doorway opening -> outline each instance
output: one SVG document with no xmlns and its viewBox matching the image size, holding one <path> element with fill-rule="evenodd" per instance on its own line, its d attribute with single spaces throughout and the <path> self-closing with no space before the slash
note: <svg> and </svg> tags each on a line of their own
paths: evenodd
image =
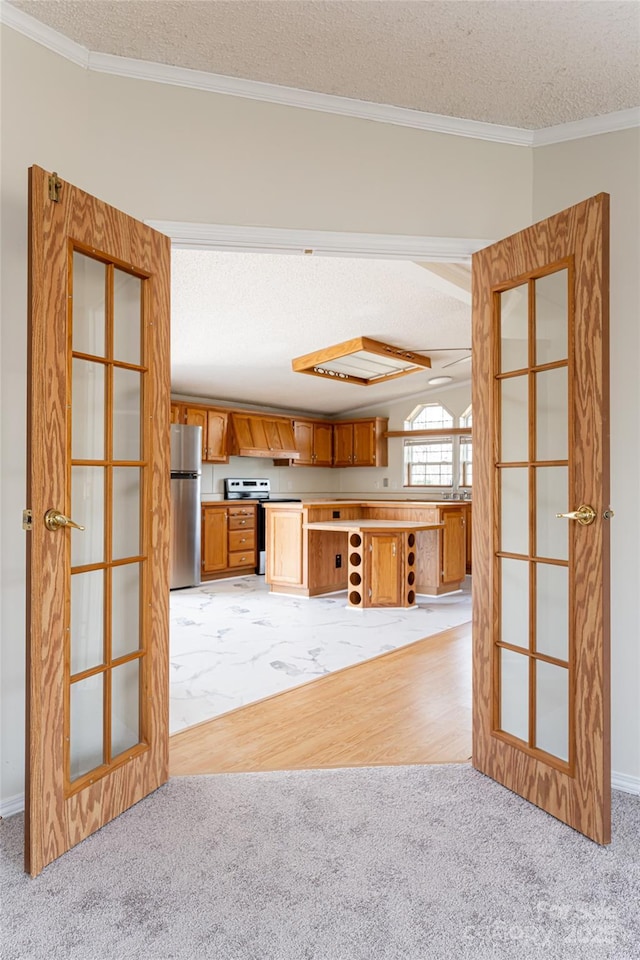
<svg viewBox="0 0 640 960">
<path fill-rule="evenodd" d="M 389 238 L 368 238 L 388 245 L 364 250 L 362 238 L 341 238 L 345 258 L 330 251 L 309 257 L 310 243 L 300 243 L 297 257 L 271 254 L 275 231 L 251 232 L 251 250 L 238 252 L 238 230 L 231 241 L 214 228 L 215 238 L 202 250 L 202 237 L 189 243 L 183 226 L 174 256 L 173 299 L 175 351 L 172 344 L 172 395 L 180 401 L 262 409 L 271 412 L 333 418 L 393 412 L 395 428 L 405 422 L 418 403 L 444 398 L 460 418 L 470 405 L 470 277 L 468 261 L 474 241 L 438 252 L 429 240 L 415 241 L 411 251 L 389 251 Z M 223 724 L 234 738 L 245 723 L 266 730 L 279 710 L 294 718 L 293 733 L 299 733 L 303 699 L 311 712 L 335 697 L 338 687 L 367 688 L 362 662 L 377 658 L 378 677 L 413 673 L 412 657 L 426 664 L 431 652 L 439 669 L 456 664 L 454 676 L 438 683 L 439 692 L 452 683 L 451 702 L 468 733 L 457 740 L 444 711 L 434 755 L 441 761 L 464 760 L 470 756 L 470 625 L 470 587 L 468 579 L 462 592 L 440 598 L 419 597 L 418 613 L 369 611 L 368 643 L 349 643 L 350 634 L 363 635 L 361 618 L 354 630 L 353 612 L 345 611 L 346 594 L 305 600 L 268 596 L 262 577 L 214 580 L 198 589 L 172 593 L 172 733 L 216 717 L 213 737 L 220 744 Z M 420 488 L 405 486 L 404 441 L 390 439 L 388 468 L 351 470 L 273 466 L 271 460 L 231 459 L 229 463 L 203 464 L 203 499 L 213 504 L 224 497 L 224 479 L 237 475 L 267 475 L 278 497 L 442 500 L 456 495 L 458 483 Z M 374 336 L 431 354 L 433 369 L 397 384 L 388 399 L 340 384 L 317 383 L 323 390 L 306 394 L 295 375 L 285 384 L 283 358 L 289 371 L 291 358 L 333 339 L 346 339 L 357 334 Z M 199 759 L 208 754 L 210 772 L 221 768 L 203 744 L 206 723 L 195 731 L 180 732 L 173 742 L 194 759 L 189 737 L 197 737 Z M 207 361 L 207 331 L 211 316 L 216 316 L 215 356 Z M 420 641 L 453 627 L 454 634 L 419 652 Z M 292 331 L 308 325 L 316 339 L 292 342 Z M 364 750 L 361 762 L 430 762 L 406 759 L 374 759 Z M 432 696 L 413 693 L 413 702 L 431 702 L 427 712 L 436 712 Z M 429 386 L 428 379 L 453 374 L 450 384 Z M 295 764 L 295 741 L 288 760 L 273 763 Z M 255 758 L 243 766 L 232 769 L 256 769 Z M 340 765 L 334 750 L 326 765 Z M 321 676 L 323 682 L 292 690 Z M 333 745 L 344 739 L 333 727 Z M 275 370 L 279 389 L 270 388 Z M 337 678 L 335 670 L 344 670 L 350 676 Z M 351 753 L 342 765 L 356 763 Z M 424 318 L 437 317 L 433 328 Z M 439 673 L 429 666 L 432 682 Z M 226 757 L 239 754 L 232 746 Z M 397 653 L 407 643 L 412 650 Z M 240 635 L 241 651 L 233 642 Z M 399 712 L 389 704 L 390 716 Z M 181 765 L 173 772 L 189 772 Z"/>
</svg>

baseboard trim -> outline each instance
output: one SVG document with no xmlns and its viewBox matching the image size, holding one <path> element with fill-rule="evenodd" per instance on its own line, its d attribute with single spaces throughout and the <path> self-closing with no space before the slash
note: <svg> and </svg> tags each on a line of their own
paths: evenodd
<svg viewBox="0 0 640 960">
<path fill-rule="evenodd" d="M 640 796 L 640 777 L 635 777 L 613 771 L 611 783 L 613 789 L 638 796 Z"/>
<path fill-rule="evenodd" d="M 640 797 L 640 777 L 634 777 L 613 771 L 612 774 L 611 784 L 613 789 Z M 24 794 L 18 794 L 0 801 L 0 817 L 5 818 L 24 811 Z"/>
<path fill-rule="evenodd" d="M 24 810 L 25 804 L 25 799 L 24 794 L 17 794 L 0 801 L 0 817 L 5 818 L 21 812 Z"/>
</svg>

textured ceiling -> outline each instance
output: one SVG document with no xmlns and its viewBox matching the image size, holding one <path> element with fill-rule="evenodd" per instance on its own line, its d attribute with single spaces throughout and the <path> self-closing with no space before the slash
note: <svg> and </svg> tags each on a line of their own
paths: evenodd
<svg viewBox="0 0 640 960">
<path fill-rule="evenodd" d="M 363 387 L 292 373 L 291 359 L 357 336 L 369 336 L 404 348 L 468 347 L 470 343 L 470 311 L 468 290 L 460 289 L 458 297 L 444 291 L 451 280 L 434 275 L 425 266 L 403 261 L 222 253 L 177 250 L 172 253 L 172 392 L 319 413 L 334 414 L 426 390 L 428 378 L 440 372 L 439 367 L 469 354 L 466 350 L 432 354 L 432 369 L 380 385 Z M 470 364 L 460 363 L 443 371 L 461 381 L 470 378 Z"/>
<path fill-rule="evenodd" d="M 634 0 L 506 0 L 411 0 L 137 0 L 15 0 L 12 4 L 91 50 L 346 97 L 416 109 L 430 113 L 534 129 L 626 109 L 640 104 L 640 5 Z"/>
</svg>

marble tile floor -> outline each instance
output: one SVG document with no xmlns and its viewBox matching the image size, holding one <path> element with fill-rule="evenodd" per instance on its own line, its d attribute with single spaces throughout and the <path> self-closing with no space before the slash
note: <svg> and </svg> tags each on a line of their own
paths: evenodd
<svg viewBox="0 0 640 960">
<path fill-rule="evenodd" d="M 339 669 L 363 661 L 471 620 L 471 581 L 468 576 L 461 592 L 436 598 L 419 596 L 416 607 L 405 610 L 352 610 L 346 606 L 346 591 L 314 599 L 270 594 L 262 576 L 245 576 L 212 582 L 170 593 L 170 727 L 171 733 L 271 695 L 276 694 Z"/>
</svg>

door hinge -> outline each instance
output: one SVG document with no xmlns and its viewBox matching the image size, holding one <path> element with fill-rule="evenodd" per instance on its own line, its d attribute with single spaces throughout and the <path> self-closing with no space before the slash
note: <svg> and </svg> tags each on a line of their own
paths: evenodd
<svg viewBox="0 0 640 960">
<path fill-rule="evenodd" d="M 49 199 L 54 202 L 60 202 L 60 194 L 62 186 L 62 182 L 55 171 L 48 177 L 48 187 Z"/>
<path fill-rule="evenodd" d="M 32 530 L 33 524 L 32 511 L 29 509 L 24 509 L 22 515 L 22 526 L 23 530 L 28 531 Z"/>
</svg>

